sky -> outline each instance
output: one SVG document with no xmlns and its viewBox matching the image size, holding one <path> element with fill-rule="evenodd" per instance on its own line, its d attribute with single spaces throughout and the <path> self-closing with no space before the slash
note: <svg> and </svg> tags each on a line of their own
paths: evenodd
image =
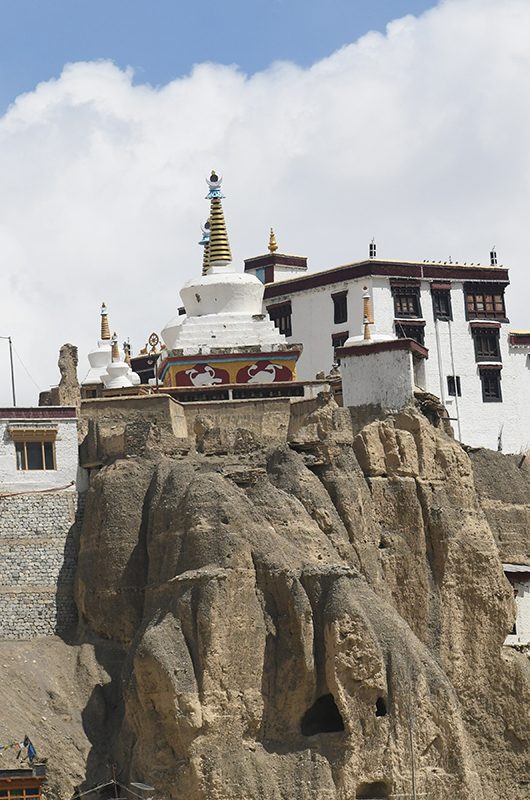
<svg viewBox="0 0 530 800">
<path fill-rule="evenodd" d="M 365 258 L 370 240 L 375 236 L 379 256 L 392 259 L 447 260 L 487 263 L 490 246 L 496 245 L 500 261 L 512 269 L 507 309 L 514 328 L 530 327 L 528 270 L 530 197 L 530 3 L 526 0 L 442 0 L 438 3 L 401 0 L 229 0 L 197 3 L 156 0 L 0 0 L 0 275 L 0 335 L 14 338 L 18 404 L 36 404 L 38 391 L 58 382 L 57 350 L 67 340 L 79 346 L 81 380 L 88 370 L 87 353 L 98 339 L 100 303 L 107 302 L 111 327 L 137 350 L 176 313 L 181 285 L 201 269 L 200 226 L 208 214 L 205 178 L 213 167 L 224 176 L 225 210 L 235 264 L 265 251 L 269 226 L 275 227 L 280 251 L 307 255 L 311 271 Z M 0 339 L 0 405 L 11 403 L 7 343 Z"/>
</svg>

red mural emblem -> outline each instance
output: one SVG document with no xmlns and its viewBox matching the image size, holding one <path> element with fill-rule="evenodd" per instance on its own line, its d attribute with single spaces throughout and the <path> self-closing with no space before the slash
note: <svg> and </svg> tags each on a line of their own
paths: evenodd
<svg viewBox="0 0 530 800">
<path fill-rule="evenodd" d="M 237 374 L 237 383 L 268 383 L 290 381 L 293 379 L 292 371 L 287 367 L 264 360 L 240 369 Z"/>
<path fill-rule="evenodd" d="M 178 372 L 175 377 L 175 386 L 209 386 L 221 384 L 227 384 L 230 382 L 229 373 L 223 369 L 213 367 L 209 364 L 200 361 L 191 368 Z"/>
</svg>

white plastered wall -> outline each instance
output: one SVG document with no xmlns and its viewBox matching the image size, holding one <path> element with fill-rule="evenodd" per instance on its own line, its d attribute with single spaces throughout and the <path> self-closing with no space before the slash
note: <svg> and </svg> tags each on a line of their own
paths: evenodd
<svg viewBox="0 0 530 800">
<path fill-rule="evenodd" d="M 26 420 L 18 419 L 0 419 L 0 492 L 55 488 L 68 486 L 72 481 L 77 482 L 77 488 L 81 491 L 84 484 L 84 470 L 78 470 L 78 449 L 77 422 L 75 418 L 69 419 L 30 419 Z M 15 427 L 41 427 L 46 429 L 57 428 L 57 434 L 55 443 L 56 470 L 17 470 L 15 444 L 8 430 Z M 76 489 L 75 485 L 71 488 Z"/>
<path fill-rule="evenodd" d="M 359 355 L 342 355 L 341 364 L 343 398 L 344 406 L 355 407 L 366 405 L 376 405 L 390 411 L 402 409 L 412 402 L 414 385 L 412 354 L 407 350 L 382 350 L 384 351 Z M 362 350 L 363 345 L 356 346 Z"/>
<path fill-rule="evenodd" d="M 516 644 L 525 645 L 530 644 L 530 576 L 527 574 L 521 574 L 513 573 L 509 575 L 509 580 L 514 590 L 516 606 L 515 634 L 510 634 L 505 641 L 505 645 L 512 645 Z"/>
<path fill-rule="evenodd" d="M 510 323 L 501 323 L 500 342 L 502 363 L 501 380 L 502 402 L 483 402 L 482 387 L 471 328 L 465 314 L 464 283 L 458 281 L 452 282 L 451 295 L 453 321 L 434 320 L 430 281 L 424 280 L 420 284 L 421 317 L 424 321 L 425 346 L 430 354 L 424 365 L 425 382 L 424 389 L 441 398 L 447 408 L 456 437 L 467 445 L 497 449 L 499 442 L 503 452 L 514 453 L 530 450 L 530 349 L 510 347 L 508 336 Z M 332 334 L 346 329 L 352 337 L 362 332 L 362 288 L 367 285 L 371 292 L 375 323 L 372 327 L 372 333 L 394 335 L 394 306 L 389 277 L 376 277 L 351 280 L 268 299 L 267 306 L 290 300 L 292 305 L 292 335 L 288 341 L 302 343 L 305 349 L 297 365 L 297 377 L 302 380 L 312 379 L 320 371 L 328 372 L 333 362 Z M 347 290 L 348 319 L 346 323 L 334 324 L 332 293 Z M 447 376 L 460 376 L 461 397 L 448 396 Z"/>
</svg>

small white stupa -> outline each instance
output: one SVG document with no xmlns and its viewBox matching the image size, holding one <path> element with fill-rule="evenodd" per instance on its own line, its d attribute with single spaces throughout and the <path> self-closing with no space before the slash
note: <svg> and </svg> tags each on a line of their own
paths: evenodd
<svg viewBox="0 0 530 800">
<path fill-rule="evenodd" d="M 111 359 L 110 363 L 107 365 L 106 372 L 101 375 L 101 379 L 106 389 L 114 389 L 125 388 L 140 384 L 140 379 L 138 375 L 132 371 L 128 358 L 128 353 L 123 354 L 119 351 L 117 334 L 115 332 L 112 338 Z"/>
<path fill-rule="evenodd" d="M 236 272 L 231 264 L 231 252 L 222 207 L 221 178 L 213 171 L 207 182 L 209 187 L 210 217 L 203 229 L 204 254 L 202 275 L 187 282 L 180 293 L 187 314 L 175 316 L 161 332 L 166 348 L 160 358 L 159 377 L 166 386 L 190 386 L 258 382 L 280 382 L 293 380 L 296 361 L 302 349 L 302 345 L 290 345 L 262 308 L 264 285 L 256 276 L 242 272 Z"/>
<path fill-rule="evenodd" d="M 88 357 L 90 368 L 88 373 L 82 382 L 83 385 L 95 384 L 102 383 L 102 376 L 106 371 L 112 357 L 111 337 L 108 319 L 108 314 L 106 305 L 102 302 L 101 311 L 101 335 L 96 348 L 88 353 Z"/>
</svg>

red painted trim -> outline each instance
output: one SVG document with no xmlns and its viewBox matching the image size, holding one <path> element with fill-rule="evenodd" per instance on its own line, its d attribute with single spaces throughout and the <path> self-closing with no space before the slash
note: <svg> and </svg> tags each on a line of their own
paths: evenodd
<svg viewBox="0 0 530 800">
<path fill-rule="evenodd" d="M 449 282 L 433 281 L 431 284 L 431 291 L 447 291 L 451 289 L 451 283 Z"/>
<path fill-rule="evenodd" d="M 501 329 L 501 323 L 493 320 L 487 319 L 482 320 L 477 320 L 469 321 L 470 329 L 484 328 Z"/>
<path fill-rule="evenodd" d="M 406 318 L 394 318 L 394 324 L 405 326 L 424 327 L 426 326 L 426 321 L 423 319 L 419 319 L 412 317 Z"/>
<path fill-rule="evenodd" d="M 276 253 L 272 254 L 267 254 L 247 259 L 244 260 L 245 270 L 256 269 L 263 267 L 278 265 L 285 266 L 292 266 L 300 268 L 300 269 L 307 268 L 307 257 Z"/>
<path fill-rule="evenodd" d="M 484 364 L 479 362 L 477 365 L 479 372 L 488 370 L 493 371 L 498 371 L 502 370 L 503 366 L 503 364 L 502 363 L 494 364 Z"/>
<path fill-rule="evenodd" d="M 443 280 L 476 281 L 481 283 L 496 282 L 502 282 L 506 286 L 509 282 L 508 270 L 503 268 L 469 267 L 450 265 L 440 265 L 417 263 L 405 264 L 368 260 L 363 262 L 354 263 L 311 274 L 298 278 L 294 278 L 269 285 L 265 289 L 265 299 L 291 294 L 319 287 L 323 287 L 346 281 L 372 276 L 384 276 L 409 279 L 420 279 L 438 278 Z"/>
<path fill-rule="evenodd" d="M 530 334 L 525 334 L 509 333 L 509 343 L 512 345 L 530 346 Z"/>
<path fill-rule="evenodd" d="M 65 406 L 63 407 L 51 407 L 41 406 L 43 407 L 24 408 L 20 407 L 12 408 L 0 408 L 0 418 L 9 419 L 52 419 L 73 418 L 77 418 L 77 408 Z"/>
<path fill-rule="evenodd" d="M 428 358 L 428 349 L 419 344 L 413 339 L 404 338 L 398 339 L 364 344 L 352 345 L 337 349 L 337 355 L 341 358 L 344 356 L 362 356 L 382 352 L 398 350 L 407 350 L 422 358 Z"/>
<path fill-rule="evenodd" d="M 290 299 L 279 303 L 271 304 L 267 306 L 266 307 L 267 312 L 274 311 L 272 310 L 279 309 L 287 308 L 289 309 L 289 313 L 291 313 L 292 308 Z"/>
</svg>

